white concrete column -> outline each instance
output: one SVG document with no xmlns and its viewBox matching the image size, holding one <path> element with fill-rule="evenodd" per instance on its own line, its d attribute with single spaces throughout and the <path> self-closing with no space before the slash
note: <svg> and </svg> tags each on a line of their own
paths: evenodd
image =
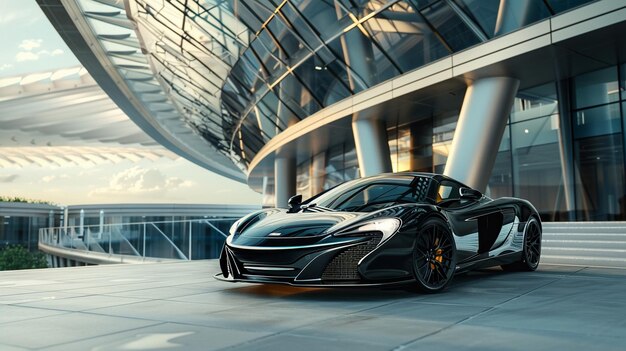
<svg viewBox="0 0 626 351">
<path fill-rule="evenodd" d="M 382 173 L 392 172 L 392 167 L 386 127 L 383 120 L 372 118 L 364 118 L 360 119 L 355 117 L 352 123 L 352 128 L 354 136 L 357 156 L 361 178 Z"/>
<path fill-rule="evenodd" d="M 295 159 L 292 157 L 281 156 L 277 155 L 275 159 L 274 168 L 274 183 L 275 205 L 277 207 L 284 208 L 288 208 L 288 199 L 296 193 L 296 166 Z"/>
<path fill-rule="evenodd" d="M 505 77 L 492 77 L 476 80 L 467 88 L 446 166 L 444 174 L 460 181 L 476 189 L 484 192 L 488 183 L 503 134 L 519 84 L 517 79 Z"/>
</svg>

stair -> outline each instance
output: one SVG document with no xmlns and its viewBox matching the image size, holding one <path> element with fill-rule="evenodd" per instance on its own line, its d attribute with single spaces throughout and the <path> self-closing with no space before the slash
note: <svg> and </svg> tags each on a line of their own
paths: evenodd
<svg viewBox="0 0 626 351">
<path fill-rule="evenodd" d="M 542 252 L 541 263 L 546 264 L 553 264 L 603 267 L 626 268 L 626 222 L 545 222 L 543 226 Z"/>
</svg>

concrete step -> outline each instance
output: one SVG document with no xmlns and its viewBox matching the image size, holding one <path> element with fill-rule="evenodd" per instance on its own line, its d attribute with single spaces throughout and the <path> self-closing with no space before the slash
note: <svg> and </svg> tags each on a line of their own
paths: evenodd
<svg viewBox="0 0 626 351">
<path fill-rule="evenodd" d="M 542 244 L 544 248 L 579 248 L 602 249 L 617 249 L 626 250 L 626 240 L 622 241 L 598 240 L 581 240 L 567 239 L 563 240 L 557 239 L 547 239 L 544 237 Z"/>
<path fill-rule="evenodd" d="M 540 262 L 545 263 L 586 266 L 626 268 L 626 222 L 548 222 L 543 224 L 542 258 Z"/>
<path fill-rule="evenodd" d="M 558 233 L 544 232 L 542 236 L 543 240 L 564 240 L 595 241 L 626 242 L 626 234 L 602 233 Z"/>
<path fill-rule="evenodd" d="M 543 231 L 547 233 L 596 233 L 598 234 L 603 233 L 626 234 L 626 222 L 569 222 L 565 223 L 557 222 L 550 222 L 546 223 L 543 223 Z"/>
<path fill-rule="evenodd" d="M 626 260 L 626 250 L 621 249 L 595 248 L 568 248 L 560 247 L 556 248 L 550 247 L 542 247 L 542 255 L 554 256 L 581 257 L 595 257 L 601 259 L 606 258 L 610 258 L 621 259 Z"/>
<path fill-rule="evenodd" d="M 547 255 L 542 255 L 540 263 L 545 264 L 572 265 L 577 266 L 600 267 L 626 268 L 626 258 L 601 258 L 594 256 L 565 256 L 561 255 L 557 256 Z"/>
</svg>

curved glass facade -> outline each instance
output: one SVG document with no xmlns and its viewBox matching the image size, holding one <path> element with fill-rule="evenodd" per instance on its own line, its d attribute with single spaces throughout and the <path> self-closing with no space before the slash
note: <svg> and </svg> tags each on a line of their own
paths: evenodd
<svg viewBox="0 0 626 351">
<path fill-rule="evenodd" d="M 136 22 L 154 69 L 179 105 L 190 125 L 219 150 L 245 169 L 257 153 L 268 141 L 291 125 L 336 102 L 392 78 L 454 53 L 589 1 L 548 0 L 544 1 L 452 0 L 342 0 L 182 1 L 153 2 L 144 0 L 134 0 L 130 16 Z"/>
</svg>

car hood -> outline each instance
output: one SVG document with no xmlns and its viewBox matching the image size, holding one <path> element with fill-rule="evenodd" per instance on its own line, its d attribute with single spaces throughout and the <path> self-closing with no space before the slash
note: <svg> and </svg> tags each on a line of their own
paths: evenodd
<svg viewBox="0 0 626 351">
<path fill-rule="evenodd" d="M 309 212 L 289 213 L 285 210 L 273 210 L 260 213 L 241 225 L 237 231 L 239 236 L 246 238 L 293 238 L 316 237 L 321 235 L 325 235 L 331 232 L 333 227 L 344 227 L 343 223 L 351 223 L 355 220 L 367 214 L 363 213 L 335 212 Z"/>
</svg>

